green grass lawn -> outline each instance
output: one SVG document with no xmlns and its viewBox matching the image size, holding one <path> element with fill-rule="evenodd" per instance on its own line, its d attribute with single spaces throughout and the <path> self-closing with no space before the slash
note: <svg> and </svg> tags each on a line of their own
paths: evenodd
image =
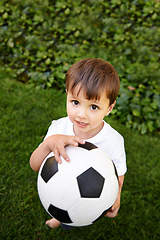
<svg viewBox="0 0 160 240">
<path fill-rule="evenodd" d="M 144 240 L 160 240 L 160 143 L 159 136 L 141 136 L 136 132 L 127 129 L 122 125 L 109 117 L 105 119 L 124 136 L 126 149 L 128 170 L 125 179 L 122 195 L 121 207 L 118 215 L 115 219 L 103 218 L 93 225 L 81 228 L 75 228 L 70 231 L 66 231 L 60 228 L 52 230 L 45 225 L 45 221 L 50 218 L 42 206 L 38 196 L 36 183 L 37 179 L 37 174 L 30 168 L 29 161 L 30 155 L 42 140 L 52 120 L 66 115 L 65 105 L 65 95 L 60 92 L 53 90 L 34 89 L 27 85 L 23 85 L 3 76 L 0 79 L 0 133 L 1 137 L 0 152 L 0 232 L 0 239 L 5 240 L 15 239 L 22 240 L 28 239 L 47 240 L 51 239 L 60 240 L 94 240 L 92 239 L 101 240 L 113 239 L 120 240 Z"/>
</svg>

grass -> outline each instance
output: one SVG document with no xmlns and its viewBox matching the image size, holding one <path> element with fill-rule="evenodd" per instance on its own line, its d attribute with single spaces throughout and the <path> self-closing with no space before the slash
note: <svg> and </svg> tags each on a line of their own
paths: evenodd
<svg viewBox="0 0 160 240">
<path fill-rule="evenodd" d="M 39 200 L 36 183 L 37 179 L 37 174 L 33 172 L 29 165 L 29 159 L 32 152 L 42 140 L 52 120 L 60 117 L 65 116 L 65 95 L 60 92 L 53 90 L 33 89 L 28 85 L 24 85 L 2 75 L 0 79 L 0 131 L 1 135 L 0 154 L 0 216 L 1 220 L 0 229 L 0 239 L 9 240 L 33 239 L 40 240 L 47 240 L 51 239 L 60 240 L 104 240 L 108 239 L 125 240 L 136 240 L 156 240 L 160 239 L 160 179 L 159 175 L 160 171 L 160 143 L 159 136 L 141 136 L 136 132 L 126 129 L 125 127 L 109 117 L 106 120 L 124 136 L 127 156 L 127 161 L 128 171 L 125 177 L 125 181 L 122 194 L 121 208 L 118 215 L 115 219 L 103 218 L 93 225 L 81 228 L 76 228 L 70 231 L 66 231 L 60 228 L 55 230 L 50 230 L 44 223 L 49 217 L 43 208 Z"/>
</svg>

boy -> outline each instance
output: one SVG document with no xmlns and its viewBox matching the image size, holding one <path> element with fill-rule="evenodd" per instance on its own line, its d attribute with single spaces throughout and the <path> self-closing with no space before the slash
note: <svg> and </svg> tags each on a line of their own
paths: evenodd
<svg viewBox="0 0 160 240">
<path fill-rule="evenodd" d="M 43 161 L 49 154 L 53 152 L 58 163 L 61 164 L 60 154 L 66 161 L 70 160 L 65 151 L 65 146 L 68 145 L 78 146 L 78 143 L 84 144 L 86 140 L 96 145 L 107 152 L 108 155 L 114 163 L 117 170 L 119 183 L 119 192 L 116 201 L 106 216 L 111 217 L 115 217 L 118 213 L 120 206 L 120 201 L 121 191 L 124 179 L 124 175 L 127 171 L 124 145 L 124 141 L 122 136 L 108 124 L 103 119 L 104 117 L 109 115 L 115 105 L 119 90 L 120 85 L 118 76 L 113 66 L 104 60 L 100 59 L 84 59 L 74 64 L 68 71 L 66 75 L 67 108 L 68 117 L 53 121 L 44 140 L 36 150 L 32 154 L 30 160 L 30 165 L 34 171 L 38 171 Z M 60 222 L 53 218 L 45 223 L 52 228 L 55 228 L 59 226 Z"/>
</svg>

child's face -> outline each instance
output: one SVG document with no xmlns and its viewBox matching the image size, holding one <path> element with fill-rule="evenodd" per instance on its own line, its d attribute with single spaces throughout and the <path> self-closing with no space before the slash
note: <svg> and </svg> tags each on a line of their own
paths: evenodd
<svg viewBox="0 0 160 240">
<path fill-rule="evenodd" d="M 101 96 L 99 100 L 92 100 L 94 99 L 88 100 L 86 97 L 85 92 L 82 87 L 82 89 L 77 96 L 77 94 L 79 89 L 77 86 L 73 94 L 69 91 L 67 93 L 67 112 L 70 119 L 73 124 L 74 130 L 75 135 L 76 135 L 84 139 L 88 139 L 96 135 L 102 128 L 104 123 L 103 122 L 103 118 L 109 114 L 112 110 L 115 104 L 115 103 L 110 106 L 109 105 L 109 100 L 106 96 L 106 94 L 104 90 L 100 95 Z"/>
</svg>

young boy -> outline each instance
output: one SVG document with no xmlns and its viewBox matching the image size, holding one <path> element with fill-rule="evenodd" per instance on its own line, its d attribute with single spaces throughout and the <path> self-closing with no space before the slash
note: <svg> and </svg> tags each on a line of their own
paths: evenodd
<svg viewBox="0 0 160 240">
<path fill-rule="evenodd" d="M 96 145 L 101 149 L 105 150 L 114 163 L 117 170 L 119 183 L 119 192 L 116 200 L 110 211 L 105 215 L 109 217 L 115 217 L 118 213 L 120 206 L 120 201 L 121 191 L 124 179 L 124 175 L 127 171 L 124 145 L 124 141 L 122 136 L 108 124 L 103 119 L 104 117 L 109 115 L 115 105 L 120 85 L 118 76 L 113 66 L 104 60 L 100 59 L 89 59 L 84 59 L 74 64 L 68 71 L 66 75 L 67 108 L 67 112 L 68 116 L 52 122 L 52 123 L 43 142 L 39 146 L 31 155 L 30 162 L 31 167 L 34 171 L 38 171 L 43 161 L 49 154 L 53 152 L 58 163 L 61 164 L 60 154 L 66 161 L 70 160 L 65 151 L 65 146 L 68 145 L 78 146 L 78 143 L 84 144 L 86 140 Z M 55 228 L 59 226 L 60 222 L 53 218 L 45 223 L 52 228 Z"/>
</svg>

